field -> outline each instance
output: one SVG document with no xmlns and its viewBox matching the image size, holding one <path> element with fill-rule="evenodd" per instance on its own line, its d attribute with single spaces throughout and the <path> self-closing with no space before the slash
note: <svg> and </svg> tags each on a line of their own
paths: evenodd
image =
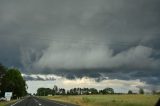
<svg viewBox="0 0 160 106">
<path fill-rule="evenodd" d="M 50 96 L 44 97 L 48 99 L 55 100 L 65 102 L 67 102 L 80 105 L 81 106 L 154 106 L 160 97 L 160 95 L 83 95 L 79 96 Z"/>
<path fill-rule="evenodd" d="M 0 102 L 0 106 L 5 106 L 6 102 Z"/>
<path fill-rule="evenodd" d="M 16 100 L 11 100 L 13 101 L 5 102 L 0 102 L 0 106 L 5 106 L 10 104 L 16 102 Z"/>
</svg>

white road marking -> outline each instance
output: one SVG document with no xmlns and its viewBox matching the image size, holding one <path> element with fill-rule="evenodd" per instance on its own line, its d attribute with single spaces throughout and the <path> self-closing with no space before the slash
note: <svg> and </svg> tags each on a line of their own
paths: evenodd
<svg viewBox="0 0 160 106">
<path fill-rule="evenodd" d="M 53 99 L 49 100 L 45 99 L 41 99 L 43 100 L 55 103 L 55 104 L 63 106 L 68 106 L 66 104 L 62 104 L 57 102 Z"/>
<path fill-rule="evenodd" d="M 40 106 L 43 105 L 39 102 L 37 102 L 39 101 L 33 98 L 36 103 Z"/>
<path fill-rule="evenodd" d="M 20 100 L 15 103 L 9 106 L 13 106 L 23 101 L 25 99 L 21 99 L 23 100 Z"/>
</svg>

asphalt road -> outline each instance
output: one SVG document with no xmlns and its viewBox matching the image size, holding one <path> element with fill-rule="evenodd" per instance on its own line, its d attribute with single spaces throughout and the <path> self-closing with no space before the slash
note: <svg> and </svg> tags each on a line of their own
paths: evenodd
<svg viewBox="0 0 160 106">
<path fill-rule="evenodd" d="M 77 105 L 70 104 L 66 103 L 63 103 L 51 100 L 38 98 L 36 97 L 27 97 L 27 98 L 20 100 L 13 104 L 9 105 L 10 106 L 79 106 Z"/>
</svg>

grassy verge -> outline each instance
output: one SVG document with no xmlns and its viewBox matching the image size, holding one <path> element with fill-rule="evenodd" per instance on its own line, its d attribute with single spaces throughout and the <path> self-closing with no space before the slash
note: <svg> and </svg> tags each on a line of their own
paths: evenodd
<svg viewBox="0 0 160 106">
<path fill-rule="evenodd" d="M 13 101 L 10 101 L 6 102 L 8 101 L 0 102 L 0 106 L 6 106 L 15 102 L 17 101 L 15 100 L 11 100 Z"/>
<path fill-rule="evenodd" d="M 77 104 L 81 106 L 154 106 L 160 97 L 160 95 L 83 95 L 79 96 L 51 96 L 43 97 L 48 99 L 55 100 L 65 102 Z"/>
</svg>

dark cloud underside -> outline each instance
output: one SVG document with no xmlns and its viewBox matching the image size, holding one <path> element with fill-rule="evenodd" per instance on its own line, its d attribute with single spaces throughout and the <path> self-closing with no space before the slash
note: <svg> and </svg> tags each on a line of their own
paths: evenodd
<svg viewBox="0 0 160 106">
<path fill-rule="evenodd" d="M 35 73 L 56 74 L 66 76 L 70 78 L 88 76 L 97 78 L 103 75 L 111 78 L 124 79 L 140 79 L 149 83 L 157 83 L 160 79 L 159 67 L 160 63 L 160 42 L 159 44 L 160 36 L 160 0 L 142 0 L 138 1 L 132 0 L 63 0 L 16 0 L 12 1 L 6 0 L 1 0 L 0 5 L 0 62 L 10 67 L 13 66 L 18 67 L 23 70 L 24 73 Z"/>
</svg>

